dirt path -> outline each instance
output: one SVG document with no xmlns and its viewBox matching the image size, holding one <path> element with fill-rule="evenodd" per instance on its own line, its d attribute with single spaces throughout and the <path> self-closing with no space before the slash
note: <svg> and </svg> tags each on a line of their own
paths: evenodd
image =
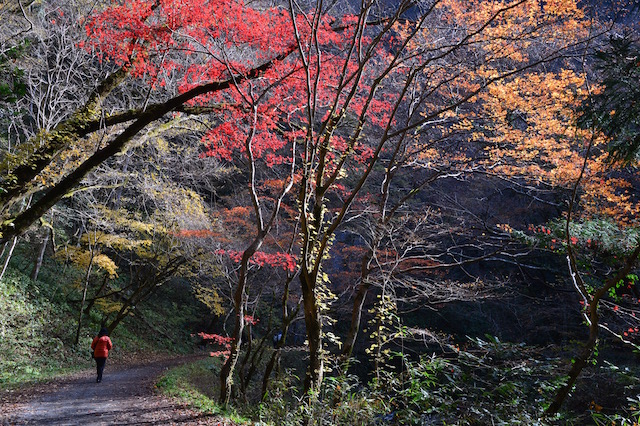
<svg viewBox="0 0 640 426">
<path fill-rule="evenodd" d="M 232 425 L 218 418 L 200 414 L 178 404 L 173 400 L 154 395 L 153 390 L 154 379 L 168 368 L 191 359 L 181 359 L 168 360 L 130 367 L 116 367 L 107 365 L 102 383 L 95 383 L 95 371 L 88 370 L 65 380 L 35 389 L 36 397 L 28 394 L 22 397 L 34 398 L 27 402 L 15 401 L 10 404 L 5 402 L 0 412 L 1 425 L 186 425 Z"/>
</svg>

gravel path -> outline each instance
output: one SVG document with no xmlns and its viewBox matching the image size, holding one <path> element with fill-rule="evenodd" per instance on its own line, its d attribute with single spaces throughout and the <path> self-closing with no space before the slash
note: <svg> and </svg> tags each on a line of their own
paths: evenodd
<svg viewBox="0 0 640 426">
<path fill-rule="evenodd" d="M 35 395 L 26 393 L 22 398 L 33 398 L 27 402 L 4 403 L 0 415 L 1 425 L 198 425 L 233 425 L 221 419 L 196 413 L 170 399 L 154 395 L 153 388 L 154 379 L 168 368 L 193 359 L 187 358 L 161 361 L 128 368 L 106 366 L 102 383 L 96 383 L 94 370 L 80 373 L 71 378 L 34 389 Z"/>
</svg>

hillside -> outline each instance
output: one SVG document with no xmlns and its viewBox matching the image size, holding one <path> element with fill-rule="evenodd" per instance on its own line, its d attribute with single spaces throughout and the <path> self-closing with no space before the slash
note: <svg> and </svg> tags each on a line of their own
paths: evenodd
<svg viewBox="0 0 640 426">
<path fill-rule="evenodd" d="M 74 343 L 77 327 L 79 290 L 73 284 L 76 271 L 52 260 L 45 264 L 36 283 L 19 270 L 31 260 L 24 253 L 13 256 L 13 262 L 0 283 L 0 322 L 2 326 L 0 346 L 0 383 L 6 390 L 24 383 L 46 381 L 61 374 L 91 367 L 90 344 L 100 327 L 100 314 L 94 311 L 83 321 L 79 343 Z M 142 362 L 156 358 L 191 353 L 196 349 L 191 333 L 198 328 L 196 324 L 202 320 L 206 312 L 190 294 L 176 286 L 162 291 L 121 325 L 114 336 L 115 347 L 110 358 L 112 363 L 123 365 Z"/>
</svg>

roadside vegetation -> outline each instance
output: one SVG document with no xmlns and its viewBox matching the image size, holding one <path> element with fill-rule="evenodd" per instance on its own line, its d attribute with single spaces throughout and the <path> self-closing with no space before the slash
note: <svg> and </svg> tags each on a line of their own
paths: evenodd
<svg viewBox="0 0 640 426">
<path fill-rule="evenodd" d="M 172 369 L 160 377 L 156 382 L 156 390 L 163 395 L 173 398 L 204 414 L 215 415 L 229 419 L 235 424 L 254 424 L 250 417 L 243 416 L 233 409 L 220 407 L 216 398 L 216 384 L 214 383 L 215 373 L 219 372 L 222 362 L 217 358 L 208 358 L 180 366 Z"/>
<path fill-rule="evenodd" d="M 260 425 L 299 425 L 312 419 L 313 425 L 489 425 L 609 425 L 636 426 L 640 421 L 640 367 L 632 361 L 623 362 L 621 367 L 606 361 L 594 362 L 592 370 L 573 392 L 571 401 L 557 418 L 543 420 L 543 412 L 554 392 L 563 383 L 564 357 L 568 354 L 560 348 L 505 343 L 494 337 L 468 339 L 463 349 L 455 348 L 447 355 L 425 355 L 413 361 L 399 354 L 391 354 L 379 375 L 366 381 L 354 375 L 330 378 L 311 404 L 302 404 L 303 397 L 297 391 L 304 368 L 285 367 L 264 399 L 258 403 L 237 403 L 231 416 L 238 423 L 249 420 Z M 157 391 L 205 413 L 230 415 L 216 402 L 217 376 L 221 363 L 218 358 L 213 357 L 194 363 L 174 368 L 157 381 Z M 295 354 L 285 363 L 292 366 L 296 364 Z M 636 393 L 638 397 L 625 397 Z"/>
</svg>

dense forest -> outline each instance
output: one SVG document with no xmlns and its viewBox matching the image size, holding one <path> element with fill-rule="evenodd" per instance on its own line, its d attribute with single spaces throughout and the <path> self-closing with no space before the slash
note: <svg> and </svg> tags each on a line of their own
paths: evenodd
<svg viewBox="0 0 640 426">
<path fill-rule="evenodd" d="M 424 425 L 561 424 L 640 424 L 640 284 L 638 280 L 640 189 L 640 66 L 639 5 L 635 1 L 516 0 L 280 1 L 200 0 L 12 0 L 0 2 L 0 387 L 55 374 L 80 362 L 95 331 L 106 326 L 125 359 L 158 350 L 175 354 L 206 349 L 208 393 L 220 408 L 238 410 L 266 424 L 420 424 Z M 55 349 L 37 351 L 44 340 Z"/>
</svg>

